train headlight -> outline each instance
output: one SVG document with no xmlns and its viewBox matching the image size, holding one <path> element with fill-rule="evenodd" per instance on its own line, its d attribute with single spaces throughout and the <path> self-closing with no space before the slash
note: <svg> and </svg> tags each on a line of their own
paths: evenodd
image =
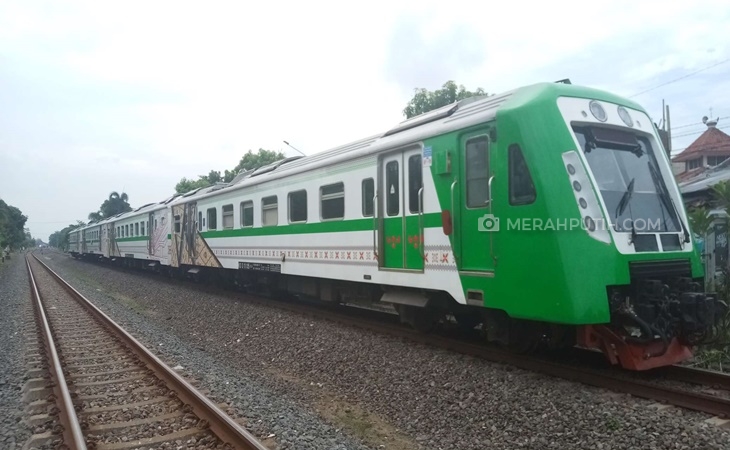
<svg viewBox="0 0 730 450">
<path fill-rule="evenodd" d="M 628 111 L 623 106 L 619 106 L 618 108 L 618 112 L 619 116 L 624 123 L 629 127 L 633 127 L 633 121 Z"/>
<path fill-rule="evenodd" d="M 589 105 L 590 110 L 594 117 L 601 122 L 605 122 L 607 119 L 607 114 L 605 110 L 601 104 L 593 99 Z"/>
<path fill-rule="evenodd" d="M 596 230 L 595 222 L 590 216 L 586 216 L 584 219 L 584 222 L 587 229 L 592 232 Z"/>
<path fill-rule="evenodd" d="M 609 232 L 605 226 L 597 226 L 603 222 L 603 216 L 600 205 L 596 196 L 591 187 L 592 185 L 583 165 L 580 159 L 579 153 L 575 151 L 569 151 L 562 154 L 563 161 L 565 166 L 579 212 L 581 218 L 577 223 L 582 224 L 581 229 L 585 231 L 589 236 L 603 243 L 610 244 L 611 240 Z"/>
</svg>

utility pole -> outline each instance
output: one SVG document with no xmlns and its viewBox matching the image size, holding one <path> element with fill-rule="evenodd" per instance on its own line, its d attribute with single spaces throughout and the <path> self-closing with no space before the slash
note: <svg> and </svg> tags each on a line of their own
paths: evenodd
<svg viewBox="0 0 730 450">
<path fill-rule="evenodd" d="M 669 106 L 670 105 L 666 105 L 666 122 L 665 122 L 667 137 L 667 149 L 668 155 L 671 159 L 672 143 L 671 122 Z"/>
<path fill-rule="evenodd" d="M 661 128 L 657 128 L 658 133 L 668 158 L 671 160 L 671 132 L 670 119 L 669 106 L 665 104 L 665 100 L 662 100 L 662 115 Z"/>
</svg>

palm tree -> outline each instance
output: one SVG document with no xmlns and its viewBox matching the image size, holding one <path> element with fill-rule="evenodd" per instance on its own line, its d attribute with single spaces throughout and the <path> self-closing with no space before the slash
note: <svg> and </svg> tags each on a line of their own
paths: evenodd
<svg viewBox="0 0 730 450">
<path fill-rule="evenodd" d="M 703 237 L 708 233 L 712 225 L 714 218 L 709 213 L 708 209 L 704 207 L 699 207 L 690 210 L 688 214 L 689 222 L 693 232 Z"/>
<path fill-rule="evenodd" d="M 128 202 L 128 195 L 123 192 L 120 194 L 114 190 L 110 194 L 107 200 L 105 200 L 100 209 L 103 217 L 108 218 L 123 212 L 131 211 L 132 209 Z"/>
</svg>

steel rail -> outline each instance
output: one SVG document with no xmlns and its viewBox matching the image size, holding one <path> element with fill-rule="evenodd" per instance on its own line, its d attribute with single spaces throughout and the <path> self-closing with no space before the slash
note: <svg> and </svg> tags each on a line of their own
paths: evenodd
<svg viewBox="0 0 730 450">
<path fill-rule="evenodd" d="M 730 374 L 710 370 L 678 365 L 674 365 L 660 370 L 664 372 L 668 378 L 675 380 L 707 386 L 716 387 L 730 391 Z"/>
<path fill-rule="evenodd" d="M 34 307 L 41 331 L 43 343 L 46 350 L 55 398 L 62 400 L 59 406 L 59 420 L 63 429 L 62 435 L 64 443 L 73 449 L 87 450 L 86 443 L 64 374 L 63 369 L 41 298 L 29 260 L 26 256 L 26 261 Z"/>
<path fill-rule="evenodd" d="M 153 370 L 178 396 L 181 400 L 189 405 L 197 416 L 206 421 L 211 431 L 226 444 L 235 449 L 246 450 L 269 450 L 251 434 L 237 423 L 210 400 L 151 352 L 143 345 L 104 313 L 37 257 L 33 255 L 36 260 L 57 280 L 59 284 L 132 349 L 139 356 L 140 360 Z"/>
<path fill-rule="evenodd" d="M 327 320 L 435 347 L 494 362 L 506 364 L 523 369 L 592 386 L 629 394 L 636 397 L 648 399 L 715 415 L 725 418 L 730 418 L 730 400 L 724 398 L 628 378 L 633 373 L 627 373 L 621 376 L 614 371 L 606 371 L 546 360 L 528 355 L 520 355 L 492 347 L 470 343 L 463 340 L 445 337 L 432 334 L 423 334 L 409 328 L 354 316 L 349 312 L 334 311 L 329 307 L 325 307 L 252 297 L 244 300 L 267 307 L 276 307 L 287 311 Z M 672 366 L 665 368 L 674 380 L 705 384 L 704 380 L 711 380 L 710 376 L 705 373 L 703 381 L 698 373 L 692 382 L 686 370 Z M 383 317 L 387 314 L 368 310 L 371 313 Z M 388 317 L 394 322 L 398 319 L 396 317 Z M 227 291 L 214 288 L 222 293 Z M 716 382 L 717 378 L 711 378 Z"/>
</svg>

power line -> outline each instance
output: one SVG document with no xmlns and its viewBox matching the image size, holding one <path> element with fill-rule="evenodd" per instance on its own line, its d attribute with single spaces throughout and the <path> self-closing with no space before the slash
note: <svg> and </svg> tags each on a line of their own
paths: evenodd
<svg viewBox="0 0 730 450">
<path fill-rule="evenodd" d="M 679 125 L 681 126 L 673 126 L 672 128 L 673 130 L 690 127 L 693 126 L 704 125 L 704 123 L 700 122 L 696 122 L 698 123 Z M 721 120 L 730 118 L 730 116 L 724 116 L 726 117 L 721 117 L 718 119 L 716 120 Z"/>
<path fill-rule="evenodd" d="M 721 61 L 716 63 L 712 65 L 702 68 L 690 73 L 683 76 L 666 82 L 645 90 L 633 95 L 629 96 L 629 99 L 645 93 L 673 83 L 687 78 L 701 72 L 717 66 L 730 61 L 730 58 Z"/>
<path fill-rule="evenodd" d="M 694 132 L 685 133 L 677 135 L 673 135 L 672 138 L 676 138 L 693 135 L 702 133 L 699 131 L 692 131 Z M 719 127 L 715 127 L 718 129 L 725 129 L 730 127 L 730 125 L 725 125 L 727 126 Z M 704 131 L 705 130 L 701 131 L 704 132 Z"/>
</svg>

